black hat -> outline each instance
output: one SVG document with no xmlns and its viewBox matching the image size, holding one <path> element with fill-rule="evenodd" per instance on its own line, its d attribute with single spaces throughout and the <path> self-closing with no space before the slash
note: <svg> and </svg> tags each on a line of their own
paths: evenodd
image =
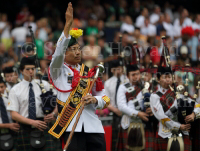
<svg viewBox="0 0 200 151">
<path fill-rule="evenodd" d="M 3 71 L 4 74 L 9 73 L 13 73 L 14 71 L 14 66 L 10 66 L 12 67 L 6 67 Z"/>
<path fill-rule="evenodd" d="M 25 65 L 36 65 L 35 62 L 35 56 L 33 57 L 24 57 L 21 59 L 20 66 L 20 70 L 23 70 Z"/>
<path fill-rule="evenodd" d="M 172 74 L 171 68 L 169 67 L 158 66 L 157 75 L 158 79 L 160 79 L 160 76 L 166 74 L 164 75 Z"/>
<path fill-rule="evenodd" d="M 134 65 L 127 65 L 127 76 L 128 74 L 128 73 L 132 71 L 136 71 L 140 69 L 138 67 L 135 63 Z"/>
<path fill-rule="evenodd" d="M 122 61 L 118 60 L 113 60 L 111 63 L 111 68 L 115 68 L 121 66 L 122 66 Z"/>
</svg>

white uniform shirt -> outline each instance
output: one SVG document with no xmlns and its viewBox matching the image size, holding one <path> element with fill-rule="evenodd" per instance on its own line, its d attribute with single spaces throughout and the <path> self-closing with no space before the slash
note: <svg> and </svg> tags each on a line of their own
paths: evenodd
<svg viewBox="0 0 200 151">
<path fill-rule="evenodd" d="M 151 24 L 148 24 L 147 28 L 146 26 L 142 26 L 141 30 L 141 34 L 149 36 L 155 36 L 156 34 L 156 26 Z"/>
<path fill-rule="evenodd" d="M 159 121 L 159 128 L 158 135 L 162 137 L 162 138 L 166 138 L 171 136 L 171 130 L 174 129 L 179 129 L 181 124 L 178 122 L 174 122 L 176 121 L 171 120 L 172 117 L 173 119 L 173 115 L 170 110 L 164 112 L 163 108 L 160 102 L 160 97 L 156 94 L 155 93 L 151 95 L 150 100 L 150 104 L 152 111 L 154 115 Z M 160 86 L 158 86 L 158 90 L 156 91 L 159 91 L 164 94 L 167 92 L 167 89 L 165 89 Z M 165 122 L 166 127 L 161 122 L 162 119 L 166 119 L 164 118 L 170 118 L 170 120 L 170 121 Z M 195 107 L 194 112 L 197 116 L 198 114 L 199 116 L 200 108 L 196 108 Z M 170 108 L 174 107 L 175 105 L 176 109 L 178 109 L 177 100 L 175 100 L 173 104 Z M 188 135 L 188 133 L 187 131 L 183 131 L 184 134 L 187 135 Z M 179 96 L 182 98 L 184 98 L 184 96 L 182 95 Z M 189 102 L 191 102 L 191 100 L 189 97 Z"/>
<path fill-rule="evenodd" d="M 127 104 L 127 100 L 126 95 L 127 89 L 124 84 L 121 84 L 119 87 L 117 94 L 117 102 L 119 110 L 125 114 L 129 116 L 134 116 L 136 117 L 139 111 L 136 110 L 133 103 L 131 102 L 133 101 L 129 101 Z M 141 107 L 142 105 L 143 107 L 142 103 L 142 93 L 140 92 L 136 97 L 136 98 L 138 101 Z M 133 86 L 132 86 L 133 88 L 135 87 Z"/>
<path fill-rule="evenodd" d="M 55 86 L 62 90 L 70 90 L 71 88 L 71 83 L 67 83 L 69 82 L 67 80 L 70 73 L 70 76 L 73 76 L 73 72 L 68 66 L 64 64 L 64 55 L 68 46 L 69 41 L 71 37 L 70 35 L 67 39 L 64 34 L 63 32 L 57 43 L 56 51 L 55 52 L 52 57 L 52 60 L 50 66 L 50 74 Z M 94 97 L 98 100 L 98 105 L 92 104 L 85 106 L 85 107 L 81 115 L 78 123 L 76 127 L 75 132 L 80 132 L 82 131 L 82 127 L 84 127 L 84 132 L 89 133 L 104 133 L 104 130 L 101 122 L 98 118 L 98 116 L 94 113 L 97 108 L 101 109 L 105 106 L 106 102 L 104 101 L 102 97 L 106 95 L 104 89 L 101 91 L 96 91 L 96 83 L 92 89 L 92 93 Z M 57 91 L 57 97 L 60 101 L 65 102 L 67 101 L 70 94 L 70 92 L 66 93 L 64 93 Z M 67 129 L 67 132 L 71 131 L 76 119 L 77 114 L 79 113 L 77 112 Z M 80 71 L 80 65 L 76 66 L 72 66 L 72 68 L 76 68 L 76 70 Z"/>
<path fill-rule="evenodd" d="M 17 84 L 10 90 L 9 95 L 9 106 L 8 104 L 7 110 L 11 111 L 15 111 L 19 113 L 22 116 L 28 118 L 29 114 L 28 110 L 29 102 L 29 88 L 30 90 L 29 83 L 31 83 L 23 79 L 20 83 Z M 32 86 L 34 92 L 35 98 L 36 112 L 36 116 L 37 118 L 41 118 L 45 116 L 44 115 L 42 109 L 42 101 L 40 97 L 41 93 L 42 93 L 40 88 L 38 84 L 35 82 L 39 80 L 32 80 L 31 82 L 33 86 L 33 88 Z M 44 85 L 45 90 L 49 91 L 49 86 L 48 82 L 44 81 L 42 81 Z"/>
<path fill-rule="evenodd" d="M 7 108 L 9 102 L 7 98 L 3 97 L 2 98 L 4 102 L 5 107 Z M 11 112 L 7 111 L 8 118 L 10 123 L 12 123 L 13 122 L 11 118 L 10 113 Z M 0 124 L 2 124 L 2 120 L 1 113 L 0 111 Z"/>
<path fill-rule="evenodd" d="M 116 76 L 113 76 L 107 80 L 104 85 L 105 86 L 105 90 L 107 95 L 110 99 L 110 104 L 115 107 L 117 107 L 116 103 L 115 102 L 115 96 L 116 90 L 117 80 L 118 80 Z M 129 81 L 127 77 L 125 75 L 121 75 L 120 80 L 121 80 L 121 84 L 123 84 Z"/>
<path fill-rule="evenodd" d="M 154 13 L 150 16 L 150 23 L 153 24 L 157 22 L 159 20 L 160 16 L 158 14 Z"/>
</svg>

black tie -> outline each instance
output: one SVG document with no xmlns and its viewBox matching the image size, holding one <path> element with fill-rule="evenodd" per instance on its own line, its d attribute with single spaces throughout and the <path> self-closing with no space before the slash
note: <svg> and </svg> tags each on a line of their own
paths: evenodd
<svg viewBox="0 0 200 151">
<path fill-rule="evenodd" d="M 115 94 L 115 104 L 117 107 L 117 93 L 119 86 L 121 82 L 120 77 L 118 77 L 117 82 Z"/>
<path fill-rule="evenodd" d="M 29 93 L 29 118 L 35 120 L 36 118 L 36 112 L 35 101 L 35 97 L 34 92 L 32 88 L 32 87 L 33 86 L 31 82 L 29 85 L 30 86 Z"/>
<path fill-rule="evenodd" d="M 9 121 L 6 108 L 3 100 L 1 96 L 0 99 L 0 109 L 2 121 L 4 123 L 9 123 Z"/>
</svg>

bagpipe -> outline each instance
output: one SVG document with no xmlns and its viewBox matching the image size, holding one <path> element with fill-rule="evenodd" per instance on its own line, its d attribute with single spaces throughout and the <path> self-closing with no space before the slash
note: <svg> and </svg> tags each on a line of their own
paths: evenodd
<svg viewBox="0 0 200 151">
<path fill-rule="evenodd" d="M 42 94 L 40 96 L 43 104 L 42 107 L 43 113 L 46 115 L 52 113 L 54 109 L 56 106 L 56 97 L 53 93 L 53 87 L 54 86 L 50 85 L 50 89 L 51 90 L 47 91 L 44 89 L 44 85 L 42 81 L 42 74 L 40 70 L 40 65 L 39 60 L 37 54 L 37 50 L 35 41 L 34 34 L 32 30 L 32 27 L 30 26 L 28 27 L 31 35 L 34 46 L 34 50 L 35 56 L 34 56 L 36 60 L 35 59 L 36 63 L 37 67 L 38 65 L 37 70 L 37 74 L 39 78 L 39 83 L 37 83 L 39 86 L 42 92 Z"/>
<path fill-rule="evenodd" d="M 196 94 L 195 92 L 194 97 L 190 96 L 188 92 L 189 91 L 188 86 L 189 85 L 188 72 L 186 72 L 185 81 L 184 87 L 183 85 L 180 85 L 176 88 L 178 89 L 177 94 L 178 112 L 178 121 L 182 124 L 186 124 L 185 120 L 184 120 L 186 116 L 187 116 L 193 113 L 196 101 L 197 95 L 198 95 L 198 91 L 200 84 L 199 82 L 198 85 L 196 88 Z M 191 122 L 190 121 L 191 127 L 189 134 L 191 140 L 195 139 L 194 138 L 196 126 L 195 125 L 195 121 Z M 184 98 L 182 98 L 178 97 L 179 93 L 180 94 L 184 95 Z M 189 65 L 186 65 L 185 68 L 187 70 L 189 69 Z"/>
</svg>

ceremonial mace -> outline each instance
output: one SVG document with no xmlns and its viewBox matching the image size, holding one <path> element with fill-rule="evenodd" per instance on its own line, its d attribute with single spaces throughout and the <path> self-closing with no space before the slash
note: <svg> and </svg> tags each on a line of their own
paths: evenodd
<svg viewBox="0 0 200 151">
<path fill-rule="evenodd" d="M 82 104 L 78 114 L 76 118 L 76 120 L 73 126 L 69 136 L 65 145 L 63 151 L 67 151 L 67 150 L 72 138 L 77 125 L 83 110 L 84 109 L 85 101 L 82 101 Z M 97 65 L 97 68 L 96 73 L 92 82 L 88 90 L 87 94 L 89 94 L 92 89 L 92 87 L 93 87 L 96 80 L 97 80 L 98 76 L 104 72 L 104 68 L 103 63 L 101 63 Z"/>
</svg>

